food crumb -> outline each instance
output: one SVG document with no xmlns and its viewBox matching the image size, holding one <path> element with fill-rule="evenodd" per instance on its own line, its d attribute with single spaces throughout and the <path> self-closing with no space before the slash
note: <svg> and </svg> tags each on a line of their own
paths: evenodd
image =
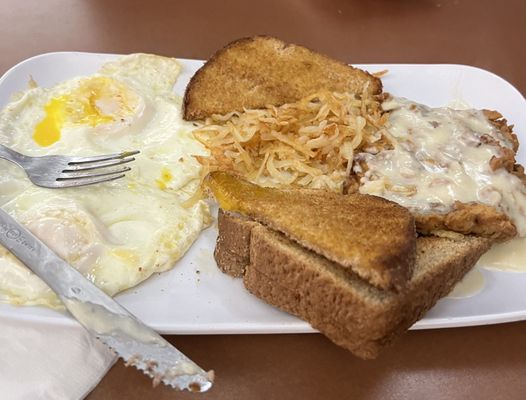
<svg viewBox="0 0 526 400">
<path fill-rule="evenodd" d="M 201 391 L 201 387 L 199 383 L 197 382 L 193 382 L 189 384 L 188 387 L 191 392 L 199 392 Z"/>
</svg>

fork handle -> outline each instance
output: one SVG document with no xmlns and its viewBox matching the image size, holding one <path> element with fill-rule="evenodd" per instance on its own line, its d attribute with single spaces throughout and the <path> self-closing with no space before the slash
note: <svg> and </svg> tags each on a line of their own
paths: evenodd
<svg viewBox="0 0 526 400">
<path fill-rule="evenodd" d="M 16 164 L 21 167 L 23 167 L 24 161 L 25 161 L 27 157 L 1 144 L 0 145 L 0 158 L 10 161 Z"/>
</svg>

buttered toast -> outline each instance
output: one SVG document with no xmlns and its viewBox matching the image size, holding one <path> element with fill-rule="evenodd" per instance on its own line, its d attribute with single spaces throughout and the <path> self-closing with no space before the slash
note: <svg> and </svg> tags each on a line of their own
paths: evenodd
<svg viewBox="0 0 526 400">
<path fill-rule="evenodd" d="M 218 221 L 219 233 L 214 257 L 220 269 L 233 276 L 242 276 L 246 288 L 265 302 L 305 320 L 336 344 L 345 348 L 361 358 L 368 359 L 377 357 L 380 351 L 403 333 L 420 318 L 442 297 L 449 293 L 454 286 L 471 268 L 492 243 L 489 239 L 471 236 L 454 239 L 431 237 L 419 237 L 416 241 L 416 258 L 413 274 L 403 291 L 395 292 L 374 287 L 340 265 L 300 245 L 279 232 L 249 218 L 220 210 Z"/>
<path fill-rule="evenodd" d="M 433 237 L 416 237 L 414 220 L 406 209 L 379 197 L 364 195 L 345 195 L 316 190 L 263 188 L 224 172 L 212 172 L 204 182 L 220 206 L 218 221 L 219 232 L 214 255 L 220 269 L 233 276 L 242 277 L 246 288 L 255 295 L 270 304 L 304 319 L 333 341 L 363 358 L 374 358 L 382 348 L 406 330 L 420 318 L 466 274 L 492 243 L 491 239 L 457 234 L 455 238 Z"/>
<path fill-rule="evenodd" d="M 209 174 L 205 182 L 222 208 L 226 210 L 242 213 L 285 235 L 300 245 L 340 265 L 345 270 L 351 271 L 372 285 L 386 290 L 400 290 L 411 276 L 415 257 L 415 244 L 416 236 L 414 219 L 406 209 L 394 203 L 378 197 L 365 195 L 342 195 L 326 191 L 301 189 L 282 190 L 257 186 L 227 173 L 217 171 Z"/>
<path fill-rule="evenodd" d="M 276 106 L 297 101 L 321 90 L 340 92 L 362 93 L 368 95 L 381 93 L 382 87 L 380 79 L 366 72 L 312 51 L 304 47 L 287 43 L 275 38 L 263 36 L 238 39 L 216 52 L 192 78 L 185 91 L 183 117 L 187 120 L 199 120 L 215 114 L 223 114 L 250 108 L 260 108 L 270 104 Z"/>
</svg>

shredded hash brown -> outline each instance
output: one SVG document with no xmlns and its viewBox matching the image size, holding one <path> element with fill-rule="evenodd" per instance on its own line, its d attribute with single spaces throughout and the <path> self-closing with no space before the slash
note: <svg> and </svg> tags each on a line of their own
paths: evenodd
<svg viewBox="0 0 526 400">
<path fill-rule="evenodd" d="M 215 115 L 206 119 L 205 123 L 194 131 L 194 136 L 210 150 L 210 157 L 197 157 L 206 172 L 217 170 L 226 170 L 240 175 L 254 183 L 265 186 L 291 186 L 326 189 L 340 192 L 352 166 L 354 152 L 359 151 L 378 151 L 385 146 L 383 135 L 377 131 L 387 122 L 387 115 L 382 112 L 380 99 L 376 97 L 362 98 L 358 95 L 350 93 L 319 92 L 294 103 L 278 106 L 268 106 L 263 109 L 247 109 L 242 112 L 234 112 L 224 115 Z"/>
</svg>

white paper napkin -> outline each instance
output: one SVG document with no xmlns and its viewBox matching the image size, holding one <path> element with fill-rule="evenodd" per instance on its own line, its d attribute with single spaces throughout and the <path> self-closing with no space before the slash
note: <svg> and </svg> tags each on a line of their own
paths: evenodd
<svg viewBox="0 0 526 400">
<path fill-rule="evenodd" d="M 99 382 L 116 360 L 115 355 L 99 341 L 90 336 L 80 325 L 61 327 L 28 321 L 0 318 L 0 398 L 12 400 L 38 400 L 42 399 L 71 400 L 83 399 Z"/>
</svg>

